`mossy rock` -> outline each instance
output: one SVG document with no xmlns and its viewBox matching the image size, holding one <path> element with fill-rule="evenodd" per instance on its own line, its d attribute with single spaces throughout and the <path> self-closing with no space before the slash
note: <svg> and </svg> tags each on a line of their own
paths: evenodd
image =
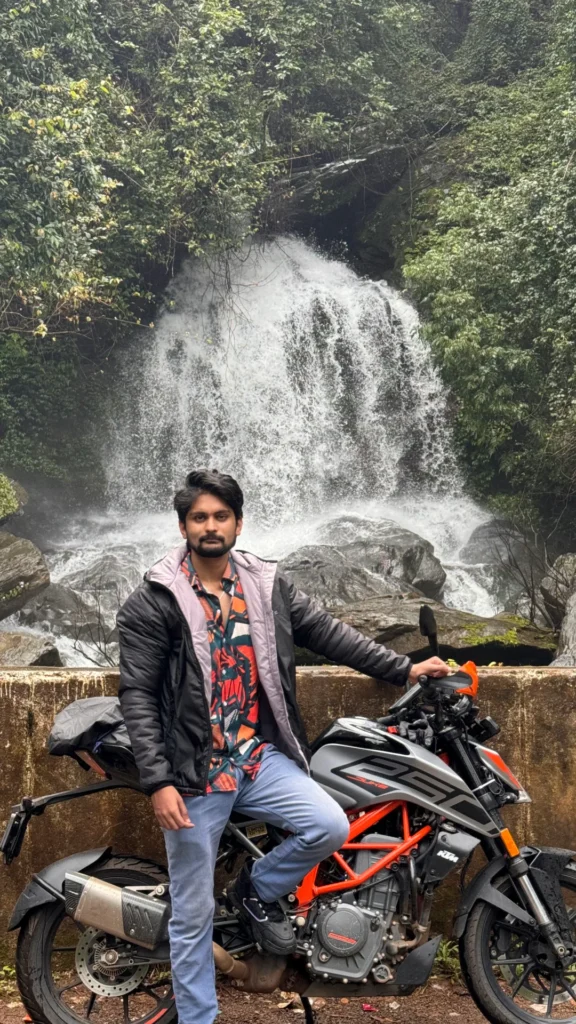
<svg viewBox="0 0 576 1024">
<path fill-rule="evenodd" d="M 517 616 L 504 614 L 486 618 L 447 607 L 439 602 L 425 601 L 433 609 L 437 622 L 441 657 L 452 658 L 460 663 L 471 660 L 480 665 L 487 665 L 494 662 L 506 665 L 547 665 L 552 661 L 557 644 L 556 635 L 553 631 L 540 628 Z M 423 600 L 409 596 L 374 597 L 342 608 L 333 609 L 333 614 L 366 635 L 401 654 L 406 654 L 417 662 L 431 655 L 427 640 L 419 632 L 419 613 Z M 299 663 L 304 664 L 305 652 L 299 651 Z M 309 663 L 316 663 L 312 655 Z"/>
<path fill-rule="evenodd" d="M 41 552 L 29 540 L 15 536 L 5 531 L 0 531 L 0 619 L 6 618 L 18 611 L 32 598 L 38 594 L 49 585 L 50 579 L 48 568 Z"/>
</svg>

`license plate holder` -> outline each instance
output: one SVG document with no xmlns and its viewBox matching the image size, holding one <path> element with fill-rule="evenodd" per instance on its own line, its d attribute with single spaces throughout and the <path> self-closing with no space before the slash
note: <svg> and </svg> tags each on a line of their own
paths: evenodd
<svg viewBox="0 0 576 1024">
<path fill-rule="evenodd" d="M 2 839 L 0 842 L 0 853 L 3 855 L 5 864 L 8 865 L 18 856 L 21 850 L 31 816 L 25 809 L 18 807 L 13 809 L 9 819 Z"/>
</svg>

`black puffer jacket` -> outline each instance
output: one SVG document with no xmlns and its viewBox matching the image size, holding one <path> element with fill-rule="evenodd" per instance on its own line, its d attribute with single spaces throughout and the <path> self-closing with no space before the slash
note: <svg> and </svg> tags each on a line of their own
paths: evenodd
<svg viewBox="0 0 576 1024">
<path fill-rule="evenodd" d="M 180 545 L 147 573 L 144 582 L 130 595 L 117 616 L 120 639 L 120 701 L 144 790 L 150 794 L 166 785 L 174 785 L 182 792 L 195 795 L 205 791 L 212 748 L 210 720 L 211 666 L 204 610 L 180 567 L 187 549 Z M 276 570 L 276 564 L 237 550 L 233 555 L 246 600 L 260 682 L 260 735 L 307 769 L 307 741 L 297 703 L 294 645 L 307 648 L 327 659 L 399 685 L 405 682 L 412 666 L 408 658 L 395 654 L 327 613 Z"/>
</svg>

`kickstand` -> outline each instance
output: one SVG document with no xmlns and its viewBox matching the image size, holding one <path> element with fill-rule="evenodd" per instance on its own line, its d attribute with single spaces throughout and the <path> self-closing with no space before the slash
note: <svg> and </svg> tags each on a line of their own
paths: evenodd
<svg viewBox="0 0 576 1024">
<path fill-rule="evenodd" d="M 316 1016 L 313 1010 L 309 999 L 305 996 L 301 996 L 301 1001 L 304 1009 L 305 1017 L 305 1024 L 315 1024 L 316 1020 Z"/>
</svg>

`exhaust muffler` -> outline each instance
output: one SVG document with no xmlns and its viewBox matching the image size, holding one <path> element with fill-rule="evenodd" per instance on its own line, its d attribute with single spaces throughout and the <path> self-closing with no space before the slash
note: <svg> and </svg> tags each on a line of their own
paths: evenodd
<svg viewBox="0 0 576 1024">
<path fill-rule="evenodd" d="M 77 922 L 97 929 L 136 945 L 152 950 L 160 943 L 168 940 L 169 904 L 160 899 L 77 872 L 70 872 L 65 875 L 64 890 L 66 912 Z M 231 979 L 242 984 L 247 991 L 270 992 L 279 986 L 286 972 L 286 957 L 255 957 L 246 962 L 235 959 L 217 943 L 213 943 L 214 962 L 217 968 Z"/>
<path fill-rule="evenodd" d="M 151 950 L 161 942 L 168 940 L 169 903 L 128 888 L 122 888 L 113 884 L 82 873 L 71 872 L 65 875 L 64 891 L 66 911 L 74 920 L 84 925 L 94 927 L 114 936 Z"/>
</svg>

